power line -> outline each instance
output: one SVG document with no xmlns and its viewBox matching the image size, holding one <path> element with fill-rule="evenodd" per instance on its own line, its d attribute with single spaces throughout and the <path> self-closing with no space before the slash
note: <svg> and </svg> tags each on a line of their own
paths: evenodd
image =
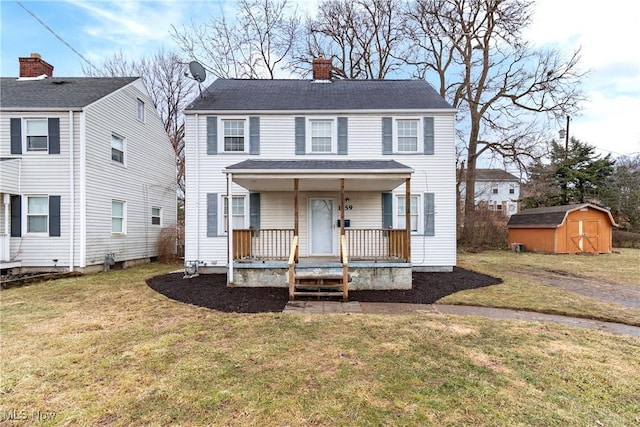
<svg viewBox="0 0 640 427">
<path fill-rule="evenodd" d="M 46 24 L 37 16 L 31 11 L 24 6 L 20 1 L 16 0 L 16 3 L 28 13 L 57 38 L 90 66 L 95 70 L 99 72 L 99 70 L 87 59 L 75 49 L 60 36 L 51 28 Z"/>
</svg>

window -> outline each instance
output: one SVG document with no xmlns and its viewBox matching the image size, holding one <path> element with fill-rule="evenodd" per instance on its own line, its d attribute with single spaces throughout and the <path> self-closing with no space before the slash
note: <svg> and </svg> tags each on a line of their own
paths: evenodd
<svg viewBox="0 0 640 427">
<path fill-rule="evenodd" d="M 399 120 L 396 122 L 397 128 L 397 152 L 418 152 L 418 120 Z"/>
<path fill-rule="evenodd" d="M 112 220 L 112 234 L 124 234 L 126 231 L 126 207 L 125 202 L 122 201 L 112 200 L 112 212 L 111 216 Z"/>
<path fill-rule="evenodd" d="M 515 189 L 513 188 L 509 188 L 509 194 L 515 194 Z"/>
<path fill-rule="evenodd" d="M 496 208 L 498 211 L 502 210 L 502 204 L 498 204 L 497 203 Z"/>
<path fill-rule="evenodd" d="M 492 188 L 492 194 L 498 194 L 498 188 Z"/>
<path fill-rule="evenodd" d="M 332 120 L 310 120 L 311 134 L 311 144 L 310 151 L 313 153 L 330 153 L 333 151 L 332 134 Z"/>
<path fill-rule="evenodd" d="M 146 121 L 145 120 L 145 104 L 142 100 L 138 99 L 137 100 L 137 111 L 136 109 L 137 115 L 137 119 L 142 122 Z"/>
<path fill-rule="evenodd" d="M 245 196 L 233 196 L 232 199 L 232 229 L 246 229 L 245 203 Z M 228 197 L 225 197 L 223 207 L 223 217 L 225 233 L 228 229 L 227 224 L 228 200 Z"/>
<path fill-rule="evenodd" d="M 124 164 L 124 160 L 125 142 L 123 137 L 113 134 L 111 136 L 111 152 L 112 160 L 120 163 Z"/>
<path fill-rule="evenodd" d="M 48 151 L 48 123 L 47 119 L 26 119 L 26 133 L 27 151 Z"/>
<path fill-rule="evenodd" d="M 48 224 L 49 200 L 48 196 L 29 196 L 27 199 L 27 232 L 34 233 L 48 233 Z"/>
<path fill-rule="evenodd" d="M 245 152 L 245 120 L 222 120 L 223 126 L 224 150 L 226 152 Z"/>
<path fill-rule="evenodd" d="M 161 225 L 161 208 L 153 207 L 151 209 L 151 224 L 154 225 Z"/>
<path fill-rule="evenodd" d="M 418 212 L 419 196 L 410 196 L 411 230 L 413 233 L 418 231 L 419 216 Z M 397 201 L 397 228 L 402 229 L 406 228 L 406 209 L 405 196 L 398 196 Z"/>
</svg>

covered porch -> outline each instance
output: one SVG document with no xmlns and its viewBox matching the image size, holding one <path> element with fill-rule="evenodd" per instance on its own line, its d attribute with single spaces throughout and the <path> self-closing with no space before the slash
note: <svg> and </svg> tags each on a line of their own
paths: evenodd
<svg viewBox="0 0 640 427">
<path fill-rule="evenodd" d="M 11 196 L 16 196 L 20 194 L 20 165 L 21 159 L 15 158 L 0 158 L 0 269 L 7 269 L 21 267 L 21 262 L 16 251 L 12 254 L 11 247 Z M 16 205 L 16 210 L 20 207 Z"/>
<path fill-rule="evenodd" d="M 395 161 L 297 160 L 284 161 L 265 160 L 249 160 L 227 167 L 224 171 L 227 176 L 227 194 L 234 194 L 234 185 L 239 185 L 250 192 L 250 227 L 233 229 L 233 213 L 231 203 L 227 203 L 228 279 L 230 286 L 288 286 L 290 299 L 305 295 L 321 295 L 342 296 L 346 301 L 349 289 L 405 289 L 411 287 L 411 236 L 409 227 L 391 229 L 392 210 L 391 203 L 391 191 L 404 184 L 405 200 L 410 200 L 410 179 L 413 169 Z M 410 209 L 405 209 L 404 224 L 411 224 Z M 286 223 L 290 226 L 273 226 Z M 269 213 L 261 216 L 261 211 Z"/>
</svg>

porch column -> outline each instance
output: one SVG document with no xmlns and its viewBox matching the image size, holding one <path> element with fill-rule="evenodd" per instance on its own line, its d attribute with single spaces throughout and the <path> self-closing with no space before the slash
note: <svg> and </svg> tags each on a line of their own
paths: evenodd
<svg viewBox="0 0 640 427">
<path fill-rule="evenodd" d="M 228 252 L 228 261 L 227 284 L 233 284 L 234 268 L 233 245 L 233 237 L 232 220 L 231 222 L 232 214 L 232 174 L 227 172 L 227 216 L 226 220 L 227 228 Z"/>
<path fill-rule="evenodd" d="M 294 177 L 294 236 L 299 236 L 299 179 Z M 296 246 L 294 262 L 298 263 L 298 249 Z"/>
<path fill-rule="evenodd" d="M 411 204 L 410 200 L 411 200 L 410 178 L 406 178 L 405 183 L 405 213 L 406 235 L 404 252 L 407 258 L 407 261 L 410 261 L 411 257 Z"/>
</svg>

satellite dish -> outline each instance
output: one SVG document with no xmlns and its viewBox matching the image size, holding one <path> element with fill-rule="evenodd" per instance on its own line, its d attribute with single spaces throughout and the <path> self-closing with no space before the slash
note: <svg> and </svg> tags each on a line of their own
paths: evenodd
<svg viewBox="0 0 640 427">
<path fill-rule="evenodd" d="M 189 63 L 189 68 L 192 78 L 200 83 L 202 83 L 206 78 L 206 72 L 204 68 L 201 64 L 196 61 L 193 61 Z"/>
</svg>

